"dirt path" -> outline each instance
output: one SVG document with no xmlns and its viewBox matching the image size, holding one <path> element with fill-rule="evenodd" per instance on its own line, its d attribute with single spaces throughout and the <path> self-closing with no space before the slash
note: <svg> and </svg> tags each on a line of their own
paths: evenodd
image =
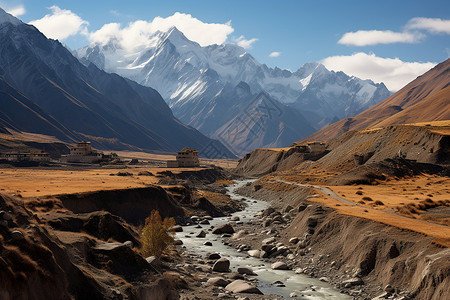
<svg viewBox="0 0 450 300">
<path fill-rule="evenodd" d="M 330 188 L 313 185 L 304 184 L 293 182 L 286 181 L 278 179 L 272 181 L 274 181 L 283 183 L 291 185 L 296 185 L 302 187 L 307 187 L 312 188 L 326 195 L 331 197 L 336 200 L 348 205 L 355 206 L 369 210 L 376 211 L 381 211 L 389 214 L 393 216 L 398 217 L 410 221 L 421 224 L 425 224 L 429 225 L 438 226 L 442 228 L 449 229 L 449 226 L 444 225 L 437 223 L 421 220 L 409 218 L 405 216 L 399 215 L 390 209 L 380 210 L 361 205 L 349 200 L 343 198 L 338 195 L 332 190 Z"/>
</svg>

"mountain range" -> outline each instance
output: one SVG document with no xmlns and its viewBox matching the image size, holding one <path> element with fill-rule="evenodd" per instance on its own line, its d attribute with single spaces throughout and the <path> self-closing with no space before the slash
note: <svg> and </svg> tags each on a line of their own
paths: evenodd
<svg viewBox="0 0 450 300">
<path fill-rule="evenodd" d="M 450 60 L 449 58 L 424 74 L 418 77 L 394 94 L 378 104 L 351 118 L 346 118 L 328 126 L 306 138 L 303 140 L 330 140 L 339 136 L 343 133 L 352 130 L 360 130 L 384 127 L 391 125 L 450 120 Z"/>
<path fill-rule="evenodd" d="M 12 130 L 51 135 L 63 141 L 72 142 L 82 139 L 92 141 L 96 147 L 111 149 L 136 149 L 157 151 L 174 152 L 186 146 L 201 150 L 210 147 L 223 157 L 233 157 L 232 153 L 219 142 L 208 138 L 192 127 L 185 125 L 173 116 L 172 112 L 158 92 L 150 87 L 145 87 L 115 74 L 111 74 L 97 68 L 94 64 L 84 65 L 67 50 L 59 41 L 48 39 L 34 27 L 24 23 L 0 9 L 0 131 L 6 133 Z"/>
<path fill-rule="evenodd" d="M 177 118 L 212 138 L 218 138 L 238 155 L 258 147 L 280 147 L 285 146 L 331 123 L 346 117 L 353 116 L 392 95 L 383 84 L 376 84 L 369 80 L 362 80 L 339 72 L 329 71 L 320 63 L 307 63 L 295 72 L 278 68 L 272 68 L 260 63 L 243 48 L 233 44 L 213 45 L 203 47 L 187 38 L 174 26 L 166 32 L 157 32 L 148 38 L 149 43 L 131 52 L 123 47 L 119 40 L 113 38 L 104 44 L 94 43 L 75 52 L 82 62 L 86 64 L 93 63 L 99 68 L 108 72 L 113 72 L 147 86 L 155 88 L 164 98 Z M 260 109 L 261 95 L 279 114 L 268 115 Z M 256 123 L 254 117 L 263 114 L 263 119 Z"/>
</svg>

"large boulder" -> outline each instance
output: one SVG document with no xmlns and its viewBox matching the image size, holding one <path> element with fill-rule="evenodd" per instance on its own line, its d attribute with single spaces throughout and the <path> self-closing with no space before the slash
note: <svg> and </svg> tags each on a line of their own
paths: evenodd
<svg viewBox="0 0 450 300">
<path fill-rule="evenodd" d="M 254 273 L 252 269 L 248 267 L 239 267 L 241 268 L 237 268 L 239 269 L 237 270 L 239 274 L 241 274 L 255 276 L 258 274 Z"/>
<path fill-rule="evenodd" d="M 240 293 L 259 294 L 263 294 L 259 289 L 249 284 L 243 280 L 236 280 L 226 286 L 225 289 L 231 292 L 236 293 Z"/>
<path fill-rule="evenodd" d="M 229 260 L 225 258 L 221 258 L 216 261 L 213 266 L 213 271 L 218 272 L 230 272 L 229 268 L 230 266 L 230 262 Z"/>
<path fill-rule="evenodd" d="M 230 282 L 226 280 L 222 277 L 213 277 L 207 280 L 206 285 L 220 286 L 223 287 L 227 286 L 229 283 Z"/>
<path fill-rule="evenodd" d="M 216 228 L 211 232 L 214 234 L 231 234 L 235 233 L 234 228 L 229 224 L 225 224 Z"/>
<path fill-rule="evenodd" d="M 260 257 L 261 253 L 261 251 L 259 250 L 249 250 L 247 253 L 250 255 L 248 256 L 255 257 Z"/>
<path fill-rule="evenodd" d="M 272 269 L 277 270 L 288 270 L 289 268 L 286 263 L 282 262 L 276 262 L 271 265 L 271 267 Z"/>
</svg>

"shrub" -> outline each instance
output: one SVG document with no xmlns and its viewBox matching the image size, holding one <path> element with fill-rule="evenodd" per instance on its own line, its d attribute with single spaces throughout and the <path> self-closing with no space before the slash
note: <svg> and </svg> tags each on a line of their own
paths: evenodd
<svg viewBox="0 0 450 300">
<path fill-rule="evenodd" d="M 141 238 L 141 254 L 145 257 L 151 256 L 155 256 L 160 257 L 169 246 L 173 244 L 174 240 L 173 233 L 168 230 L 175 225 L 175 220 L 172 218 L 166 218 L 162 219 L 158 211 L 153 209 L 150 216 L 146 219 L 144 228 L 142 229 Z"/>
</svg>

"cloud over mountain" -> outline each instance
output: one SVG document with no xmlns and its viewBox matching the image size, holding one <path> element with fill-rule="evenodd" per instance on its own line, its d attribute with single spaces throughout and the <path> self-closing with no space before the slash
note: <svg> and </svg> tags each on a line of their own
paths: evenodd
<svg viewBox="0 0 450 300">
<path fill-rule="evenodd" d="M 420 63 L 422 62 L 407 62 L 403 61 L 398 58 L 385 58 L 376 56 L 374 53 L 368 54 L 363 52 L 359 52 L 348 56 L 332 56 L 324 59 L 322 62 L 329 70 L 342 71 L 350 75 L 356 76 L 365 79 L 369 78 L 377 82 L 383 81 L 390 91 L 397 91 L 409 82 L 430 69 L 436 65 L 436 63 L 430 62 Z"/>
</svg>

